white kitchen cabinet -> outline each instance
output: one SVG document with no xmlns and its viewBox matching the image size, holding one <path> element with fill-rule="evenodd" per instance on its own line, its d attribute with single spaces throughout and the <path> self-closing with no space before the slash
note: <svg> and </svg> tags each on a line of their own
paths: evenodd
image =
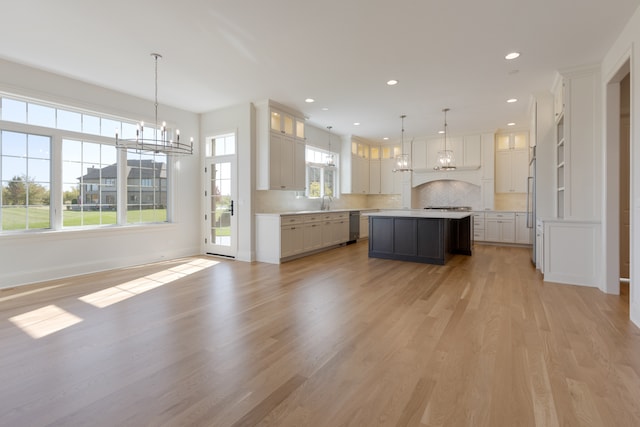
<svg viewBox="0 0 640 427">
<path fill-rule="evenodd" d="M 304 137 L 305 129 L 303 115 L 271 101 L 264 101 L 256 104 L 257 147 L 256 172 L 256 189 L 261 190 L 276 190 L 303 191 L 305 187 L 305 142 Z"/>
<path fill-rule="evenodd" d="M 481 192 L 482 208 L 486 210 L 494 210 L 495 192 L 495 181 L 492 179 L 481 179 Z"/>
<path fill-rule="evenodd" d="M 522 212 L 516 212 L 515 215 L 515 243 L 522 244 L 531 244 L 531 230 L 527 226 L 527 214 Z"/>
<path fill-rule="evenodd" d="M 343 150 L 343 155 L 341 165 L 341 189 L 342 193 L 351 194 L 369 194 L 370 188 L 369 146 L 360 139 L 353 137 L 351 140 L 351 146 L 349 151 Z"/>
<path fill-rule="evenodd" d="M 473 239 L 475 241 L 485 241 L 485 212 L 473 212 L 473 234 L 474 232 Z"/>
<path fill-rule="evenodd" d="M 468 168 L 478 168 L 481 166 L 482 144 L 482 139 L 480 134 L 475 134 L 462 137 L 455 137 L 447 138 L 447 150 L 453 151 L 454 159 L 454 163 L 457 167 Z M 433 170 L 437 166 L 438 152 L 444 149 L 444 138 L 430 138 L 425 141 L 421 140 L 412 142 L 412 155 L 413 169 L 424 172 Z"/>
<path fill-rule="evenodd" d="M 512 149 L 496 150 L 495 167 L 495 193 L 527 193 L 528 163 L 528 148 L 523 149 Z"/>
<path fill-rule="evenodd" d="M 328 212 L 324 211 L 311 214 L 256 214 L 256 260 L 261 262 L 278 263 L 310 253 L 344 244 L 349 240 L 349 211 L 336 211 Z"/>
<path fill-rule="evenodd" d="M 308 252 L 323 248 L 322 224 L 325 216 L 321 213 L 314 213 L 301 216 L 303 224 L 303 252 Z"/>
<path fill-rule="evenodd" d="M 360 217 L 359 230 L 359 237 L 362 238 L 368 238 L 369 234 L 369 217 L 365 215 L 361 215 Z"/>
<path fill-rule="evenodd" d="M 485 240 L 491 242 L 515 243 L 515 214 L 512 212 L 487 212 L 485 215 Z"/>
<path fill-rule="evenodd" d="M 377 159 L 369 159 L 369 194 L 381 194 L 381 160 Z"/>
<path fill-rule="evenodd" d="M 304 251 L 304 232 L 302 224 L 296 224 L 283 226 L 282 225 L 280 238 L 281 246 L 281 252 L 280 257 L 284 258 L 299 254 Z"/>
</svg>

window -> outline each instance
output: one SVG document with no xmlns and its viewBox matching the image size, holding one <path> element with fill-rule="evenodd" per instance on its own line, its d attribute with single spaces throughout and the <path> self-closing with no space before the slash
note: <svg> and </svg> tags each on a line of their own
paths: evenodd
<svg viewBox="0 0 640 427">
<path fill-rule="evenodd" d="M 306 196 L 310 198 L 319 198 L 325 196 L 338 197 L 338 167 L 338 155 L 335 153 L 309 146 L 307 146 L 305 155 L 306 163 Z M 330 166 L 326 163 L 331 154 L 333 154 L 335 166 Z"/>
<path fill-rule="evenodd" d="M 229 155 L 235 154 L 235 135 L 236 134 L 232 133 L 209 138 L 206 143 L 205 149 L 206 157 Z"/>
<path fill-rule="evenodd" d="M 127 152 L 127 167 L 129 171 L 127 179 L 127 224 L 167 222 L 167 157 L 163 154 L 143 154 L 132 152 Z"/>
<path fill-rule="evenodd" d="M 0 131 L 0 175 L 1 179 L 0 206 L 1 230 L 5 231 L 50 228 L 50 156 L 51 138 L 44 136 L 6 131 Z"/>
<path fill-rule="evenodd" d="M 168 188 L 167 156 L 160 154 L 120 153 L 114 144 L 116 130 L 122 138 L 136 137 L 137 122 L 8 94 L 0 93 L 0 233 L 5 231 L 98 226 L 122 223 L 135 224 L 166 222 L 170 216 L 167 212 Z M 224 135 L 211 146 L 215 152 L 235 150 L 235 136 Z M 61 177 L 61 185 L 51 185 L 52 177 Z M 61 154 L 60 158 L 50 156 L 52 152 Z M 118 180 L 118 173 L 127 179 Z M 126 159 L 126 164 L 118 163 Z M 56 209 L 51 209 L 52 201 Z"/>
<path fill-rule="evenodd" d="M 117 224 L 117 186 L 117 155 L 115 146 L 75 140 L 64 139 L 62 143 L 63 163 L 63 227 L 113 224 Z M 109 186 L 106 181 L 111 182 Z"/>
</svg>

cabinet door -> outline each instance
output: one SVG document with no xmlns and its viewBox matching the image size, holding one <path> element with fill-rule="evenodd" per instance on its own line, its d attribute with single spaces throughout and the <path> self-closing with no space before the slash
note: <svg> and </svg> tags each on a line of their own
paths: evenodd
<svg viewBox="0 0 640 427">
<path fill-rule="evenodd" d="M 279 190 L 283 188 L 281 183 L 282 155 L 283 136 L 279 133 L 271 132 L 269 146 L 269 188 Z"/>
<path fill-rule="evenodd" d="M 370 178 L 369 163 L 369 159 L 365 158 L 358 157 L 356 161 L 357 167 L 357 177 L 356 181 L 357 183 L 356 192 L 360 194 L 369 194 L 369 182 Z"/>
<path fill-rule="evenodd" d="M 298 191 L 302 191 L 306 189 L 306 175 L 305 148 L 305 144 L 303 141 L 295 140 L 294 157 L 294 165 L 291 167 L 294 171 L 294 182 L 293 189 Z"/>
<path fill-rule="evenodd" d="M 499 220 L 495 219 L 491 219 L 487 218 L 485 221 L 485 240 L 493 242 L 500 242 L 500 225 Z"/>
<path fill-rule="evenodd" d="M 359 234 L 360 238 L 365 238 L 369 236 L 369 218 L 366 216 L 362 216 L 361 214 L 360 218 L 359 229 L 360 227 Z"/>
<path fill-rule="evenodd" d="M 333 225 L 332 221 L 327 220 L 322 223 L 322 227 L 321 231 L 322 237 L 322 246 L 325 247 L 330 246 L 334 244 L 333 237 Z"/>
<path fill-rule="evenodd" d="M 481 166 L 481 135 L 472 135 L 464 137 L 464 144 L 462 164 L 465 166 Z"/>
<path fill-rule="evenodd" d="M 529 228 L 527 228 L 527 213 L 516 213 L 515 239 L 515 243 L 524 244 L 531 244 L 531 232 Z"/>
<path fill-rule="evenodd" d="M 505 151 L 496 151 L 495 182 L 495 193 L 506 193 L 511 192 L 511 151 L 505 149 Z"/>
<path fill-rule="evenodd" d="M 381 194 L 399 194 L 401 191 L 402 177 L 402 173 L 394 173 L 393 170 L 395 166 L 395 159 L 386 159 L 381 161 L 381 171 L 380 175 L 381 183 Z"/>
<path fill-rule="evenodd" d="M 313 223 L 309 224 L 305 224 L 303 228 L 304 231 L 303 236 L 303 249 L 305 252 L 315 250 L 321 248 L 323 243 L 322 236 L 322 223 Z"/>
<path fill-rule="evenodd" d="M 527 193 L 527 180 L 529 167 L 528 166 L 528 150 L 513 150 L 511 153 L 511 167 L 512 191 L 518 193 Z"/>
<path fill-rule="evenodd" d="M 280 144 L 280 188 L 283 189 L 291 190 L 295 188 L 295 145 L 292 138 L 282 136 Z"/>
<path fill-rule="evenodd" d="M 500 239 L 499 241 L 507 243 L 515 243 L 515 221 L 511 220 L 499 220 L 500 232 Z"/>
<path fill-rule="evenodd" d="M 427 145 L 425 141 L 414 141 L 412 144 L 412 155 L 413 169 L 428 169 L 427 158 Z M 432 164 L 430 169 L 434 168 Z"/>
<path fill-rule="evenodd" d="M 369 194 L 381 194 L 381 160 L 370 160 L 369 165 Z"/>
<path fill-rule="evenodd" d="M 298 225 L 281 227 L 281 258 L 283 258 L 301 253 L 303 252 L 304 244 L 304 234 L 302 226 Z"/>
</svg>

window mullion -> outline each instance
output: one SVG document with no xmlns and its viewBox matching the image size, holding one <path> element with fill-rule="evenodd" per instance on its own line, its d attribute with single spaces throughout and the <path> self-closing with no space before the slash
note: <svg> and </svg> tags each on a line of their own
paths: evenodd
<svg viewBox="0 0 640 427">
<path fill-rule="evenodd" d="M 58 230 L 62 229 L 63 219 L 63 205 L 62 201 L 63 197 L 63 174 L 62 170 L 63 166 L 62 149 L 62 137 L 59 135 L 55 135 L 51 137 L 50 177 L 51 181 L 50 186 L 50 222 L 52 230 Z"/>
</svg>

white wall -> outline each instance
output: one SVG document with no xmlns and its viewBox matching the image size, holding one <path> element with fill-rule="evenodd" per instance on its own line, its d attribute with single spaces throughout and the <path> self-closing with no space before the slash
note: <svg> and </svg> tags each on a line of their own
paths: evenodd
<svg viewBox="0 0 640 427">
<path fill-rule="evenodd" d="M 198 236 L 198 219 L 200 210 L 198 165 L 200 149 L 196 145 L 194 156 L 180 157 L 177 161 L 173 197 L 174 223 L 144 226 L 114 227 L 90 230 L 53 231 L 0 235 L 0 288 L 150 262 L 195 254 L 199 253 Z M 153 102 L 6 61 L 0 59 L 0 90 L 7 92 L 124 117 L 153 122 Z M 183 136 L 193 135 L 195 141 L 199 141 L 197 114 L 160 105 L 159 112 L 163 119 L 180 127 Z"/>
<path fill-rule="evenodd" d="M 602 63 L 602 85 L 604 89 L 626 60 L 631 59 L 631 113 L 630 117 L 631 131 L 630 135 L 631 157 L 631 196 L 630 200 L 631 218 L 631 229 L 630 312 L 631 320 L 640 327 L 640 225 L 640 183 L 640 131 L 640 65 L 639 61 L 640 57 L 640 7 L 633 15 L 605 57 Z M 605 179 L 609 179 L 619 171 L 605 170 Z M 606 148 L 609 142 L 602 144 L 601 158 L 606 160 Z M 611 268 L 618 260 L 607 259 L 607 269 Z M 603 209 L 607 208 L 606 192 L 603 192 Z M 607 128 L 607 119 L 604 119 L 605 127 L 602 135 L 608 135 Z M 607 242 L 612 237 L 605 232 L 604 238 Z M 612 220 L 604 215 L 604 221 Z M 606 117 L 606 111 L 602 114 Z"/>
</svg>

